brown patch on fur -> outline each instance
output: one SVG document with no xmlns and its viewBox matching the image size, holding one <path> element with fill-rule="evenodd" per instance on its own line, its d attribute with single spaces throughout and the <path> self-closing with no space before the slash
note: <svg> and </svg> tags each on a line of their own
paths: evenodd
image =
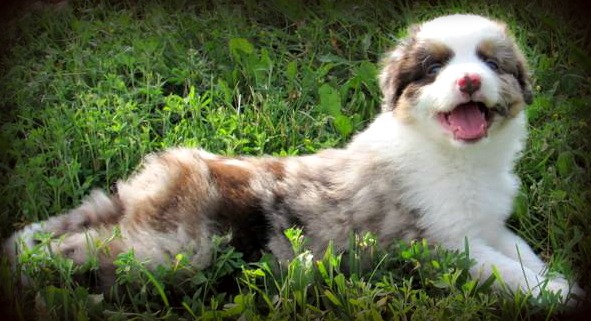
<svg viewBox="0 0 591 321">
<path fill-rule="evenodd" d="M 484 40 L 478 44 L 477 49 L 477 55 L 484 61 L 490 59 L 496 62 L 499 66 L 500 72 L 512 74 L 516 74 L 517 70 L 516 59 L 516 54 L 512 44 L 509 40 L 503 41 Z"/>
<path fill-rule="evenodd" d="M 494 57 L 496 56 L 497 46 L 498 41 L 489 40 L 491 39 L 487 39 L 480 42 L 477 47 L 477 52 L 481 55 L 485 57 Z"/>
<path fill-rule="evenodd" d="M 531 82 L 529 74 L 526 60 L 522 53 L 516 48 L 516 52 L 517 70 L 516 77 L 519 83 L 522 90 L 523 97 L 526 104 L 531 104 L 533 101 L 533 92 L 531 86 Z"/>
<path fill-rule="evenodd" d="M 507 117 L 512 118 L 516 117 L 523 109 L 525 105 L 524 99 L 517 83 L 518 81 L 510 75 L 506 74 L 504 75 L 500 75 L 499 78 L 501 81 L 500 95 L 501 97 L 501 106 L 496 108 L 504 108 L 504 111 Z"/>
<path fill-rule="evenodd" d="M 195 170 L 190 164 L 186 163 L 171 153 L 165 153 L 161 155 L 160 160 L 164 162 L 173 174 L 174 176 L 169 182 L 165 192 L 160 195 L 153 195 L 151 199 L 154 211 L 147 217 L 147 221 L 151 227 L 160 232 L 168 232 L 177 228 L 179 215 L 186 211 L 182 203 L 187 199 L 194 187 L 192 183 L 192 178 L 196 175 Z M 196 201 L 204 201 L 197 198 L 202 195 L 197 195 Z"/>
<path fill-rule="evenodd" d="M 158 232 L 166 233 L 177 230 L 179 224 L 189 227 L 199 224 L 200 218 L 199 214 L 207 204 L 209 197 L 205 191 L 208 186 L 203 181 L 201 172 L 203 165 L 195 154 L 192 158 L 175 151 L 168 151 L 147 159 L 146 168 L 153 168 L 149 171 L 144 169 L 137 177 L 132 178 L 130 182 L 120 187 L 120 192 L 126 195 L 135 189 L 149 189 L 142 192 L 141 198 L 127 199 L 121 199 L 132 226 L 139 226 L 146 225 Z"/>
<path fill-rule="evenodd" d="M 499 67 L 498 74 L 510 74 L 517 80 L 523 99 L 526 104 L 530 104 L 532 102 L 533 98 L 529 76 L 527 72 L 527 62 L 519 50 L 511 39 L 507 37 L 502 41 L 484 40 L 477 46 L 477 55 L 484 61 L 490 59 L 496 62 Z"/>
<path fill-rule="evenodd" d="M 118 223 L 123 215 L 124 210 L 121 202 L 117 195 L 110 195 L 109 199 L 113 207 L 107 211 L 100 213 L 88 213 L 85 218 L 82 222 L 80 222 L 83 228 L 92 228 L 104 226 L 112 226 Z"/>
<path fill-rule="evenodd" d="M 435 63 L 443 65 L 453 57 L 453 52 L 444 44 L 433 40 L 418 42 L 413 34 L 406 41 L 401 44 L 383 60 L 383 70 L 380 76 L 380 84 L 384 97 L 382 111 L 386 111 L 413 106 L 413 102 L 418 96 L 422 87 L 435 81 L 437 75 L 432 75 L 428 74 L 428 68 Z M 404 119 L 409 119 L 409 113 L 407 109 L 401 111 L 397 111 L 397 114 Z M 400 97 L 402 97 L 408 102 L 401 102 Z"/>
<path fill-rule="evenodd" d="M 395 58 L 388 57 L 383 59 L 381 69 L 382 71 L 379 78 L 379 83 L 382 94 L 382 107 L 381 105 L 382 112 L 387 111 L 393 111 L 395 104 L 395 97 L 396 89 L 397 85 L 396 78 L 398 71 Z M 391 53 L 387 54 L 390 55 Z"/>
<path fill-rule="evenodd" d="M 76 208 L 63 215 L 56 216 L 48 219 L 45 225 L 45 230 L 52 233 L 55 238 L 67 233 L 71 233 L 80 232 L 87 229 L 105 226 L 111 226 L 117 224 L 123 215 L 123 207 L 117 195 L 109 196 L 105 195 L 102 191 L 94 190 L 90 195 L 86 197 L 82 204 Z"/>
<path fill-rule="evenodd" d="M 214 183 L 218 188 L 223 199 L 228 199 L 236 203 L 245 205 L 251 201 L 253 197 L 249 184 L 252 174 L 246 169 L 238 166 L 227 164 L 222 160 L 206 160 L 205 162 L 209 170 Z"/>
<path fill-rule="evenodd" d="M 260 256 L 260 249 L 264 248 L 268 240 L 268 233 L 269 225 L 262 209 L 261 200 L 256 197 L 250 185 L 253 176 L 252 172 L 243 167 L 225 163 L 223 160 L 206 160 L 212 183 L 218 190 L 220 194 L 214 221 L 221 233 L 232 232 L 232 240 L 231 244 L 249 260 L 257 260 Z M 275 171 L 279 174 L 279 167 L 275 166 Z"/>
<path fill-rule="evenodd" d="M 444 44 L 436 41 L 431 40 L 426 42 L 422 42 L 420 46 L 418 47 L 419 59 L 422 63 L 424 67 L 428 67 L 429 63 L 438 62 L 443 64 L 450 60 L 454 55 L 451 49 Z"/>
<path fill-rule="evenodd" d="M 100 223 L 103 225 L 108 226 L 118 224 L 121 219 L 125 210 L 123 204 L 117 194 L 114 195 L 111 195 L 110 198 L 112 202 L 116 209 L 117 210 L 109 214 L 112 214 L 110 215 L 104 215 Z"/>
<path fill-rule="evenodd" d="M 285 177 L 285 168 L 284 163 L 279 160 L 275 159 L 271 159 L 265 163 L 264 167 L 266 171 L 271 173 L 276 180 L 283 180 Z"/>
</svg>

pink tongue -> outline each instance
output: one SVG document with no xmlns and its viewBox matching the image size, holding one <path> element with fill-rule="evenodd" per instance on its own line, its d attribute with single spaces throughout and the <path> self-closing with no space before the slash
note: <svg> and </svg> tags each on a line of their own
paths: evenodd
<svg viewBox="0 0 591 321">
<path fill-rule="evenodd" d="M 469 140 L 479 139 L 486 136 L 487 122 L 484 114 L 478 107 L 476 103 L 468 103 L 457 106 L 448 116 L 448 120 L 451 131 L 453 132 L 456 139 Z"/>
</svg>

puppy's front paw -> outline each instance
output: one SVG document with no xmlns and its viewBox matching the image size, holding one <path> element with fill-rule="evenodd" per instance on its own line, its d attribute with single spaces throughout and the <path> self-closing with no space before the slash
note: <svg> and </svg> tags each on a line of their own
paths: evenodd
<svg viewBox="0 0 591 321">
<path fill-rule="evenodd" d="M 20 263 L 20 259 L 21 255 L 37 246 L 40 242 L 36 234 L 45 232 L 42 223 L 35 223 L 26 226 L 21 230 L 14 233 L 6 240 L 3 243 L 0 249 L 0 255 L 5 256 L 12 272 L 17 274 L 17 267 Z M 24 273 L 20 273 L 20 283 L 25 286 L 30 284 L 30 280 Z"/>
<path fill-rule="evenodd" d="M 581 303 L 585 297 L 585 292 L 577 283 L 570 284 L 566 279 L 562 278 L 548 279 L 546 284 L 542 286 L 543 290 L 551 292 L 560 296 L 562 303 L 569 307 L 575 307 Z"/>
<path fill-rule="evenodd" d="M 27 226 L 21 230 L 14 233 L 11 237 L 4 241 L 2 248 L 3 254 L 7 256 L 10 263 L 14 265 L 16 263 L 18 255 L 27 249 L 33 248 L 37 243 L 35 236 L 36 233 L 43 232 L 43 226 L 39 223 L 35 223 Z"/>
</svg>

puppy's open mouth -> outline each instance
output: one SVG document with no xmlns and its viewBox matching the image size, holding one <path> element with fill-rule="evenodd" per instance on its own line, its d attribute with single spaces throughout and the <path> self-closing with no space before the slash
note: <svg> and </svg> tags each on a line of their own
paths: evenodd
<svg viewBox="0 0 591 321">
<path fill-rule="evenodd" d="M 438 113 L 437 117 L 443 128 L 452 133 L 454 137 L 454 139 L 466 142 L 475 142 L 486 136 L 493 117 L 493 113 L 483 103 L 471 101 L 457 106 L 451 111 Z"/>
</svg>

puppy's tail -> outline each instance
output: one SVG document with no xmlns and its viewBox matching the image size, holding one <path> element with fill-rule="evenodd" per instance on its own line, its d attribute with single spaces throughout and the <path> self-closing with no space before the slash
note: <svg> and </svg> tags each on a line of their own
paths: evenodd
<svg viewBox="0 0 591 321">
<path fill-rule="evenodd" d="M 44 221 L 30 224 L 15 233 L 4 242 L 2 250 L 10 263 L 14 269 L 18 261 L 18 256 L 26 250 L 33 247 L 38 244 L 37 233 L 50 233 L 52 238 L 58 238 L 65 234 L 70 235 L 80 234 L 87 231 L 93 234 L 100 230 L 107 230 L 108 227 L 116 225 L 119 221 L 123 214 L 123 208 L 117 195 L 110 196 L 99 190 L 93 190 L 84 200 L 82 204 L 76 208 L 64 214 L 52 217 Z"/>
</svg>

